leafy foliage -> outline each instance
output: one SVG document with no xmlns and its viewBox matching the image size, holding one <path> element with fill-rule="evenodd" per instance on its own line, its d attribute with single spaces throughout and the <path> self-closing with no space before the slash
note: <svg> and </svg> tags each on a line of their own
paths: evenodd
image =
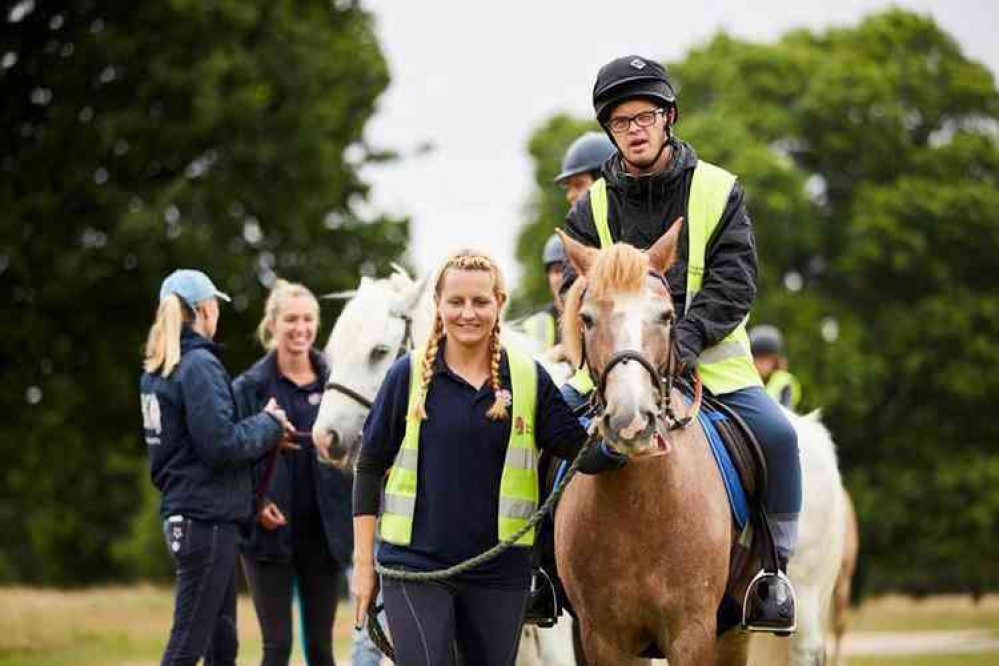
<svg viewBox="0 0 999 666">
<path fill-rule="evenodd" d="M 368 157 L 382 154 L 363 143 L 362 131 L 390 77 L 367 14 L 351 2 L 323 3 L 229 0 L 207 3 L 178 0 L 110 4 L 78 0 L 64 3 L 24 3 L 0 41 L 0 236 L 0 312 L 7 323 L 0 332 L 0 361 L 6 388 L 0 399 L 6 417 L 0 425 L 0 447 L 9 463 L 0 474 L 0 515 L 9 527 L 0 547 L 0 574 L 6 578 L 71 584 L 120 575 L 112 540 L 128 538 L 146 481 L 135 471 L 145 464 L 136 394 L 141 347 L 153 314 L 159 282 L 174 267 L 205 269 L 236 302 L 223 312 L 219 338 L 231 344 L 226 364 L 235 371 L 246 367 L 257 353 L 251 339 L 267 288 L 277 275 L 306 282 L 318 293 L 353 286 L 360 271 L 382 271 L 404 250 L 408 235 L 407 221 L 361 214 L 368 187 L 357 174 Z"/>
<path fill-rule="evenodd" d="M 999 579 L 994 535 L 999 529 L 999 509 L 995 491 L 999 424 L 991 419 L 991 398 L 999 394 L 999 299 L 997 191 L 999 96 L 991 72 L 963 55 L 958 45 L 926 16 L 895 9 L 870 16 L 857 25 L 820 32 L 794 31 L 772 44 L 748 43 L 720 33 L 670 68 L 681 86 L 679 135 L 692 143 L 701 157 L 723 165 L 741 176 L 755 224 L 763 277 L 753 321 L 770 321 L 783 329 L 793 370 L 804 381 L 807 407 L 821 407 L 839 446 L 848 485 L 856 498 L 862 526 L 862 549 L 870 588 L 920 591 L 998 589 Z M 548 167 L 534 147 L 557 145 L 572 119 L 560 117 L 539 129 L 530 141 L 539 174 Z M 559 218 L 548 208 L 536 208 L 538 215 L 524 230 L 518 246 L 532 248 Z M 553 189 L 541 179 L 535 200 L 550 201 Z"/>
</svg>

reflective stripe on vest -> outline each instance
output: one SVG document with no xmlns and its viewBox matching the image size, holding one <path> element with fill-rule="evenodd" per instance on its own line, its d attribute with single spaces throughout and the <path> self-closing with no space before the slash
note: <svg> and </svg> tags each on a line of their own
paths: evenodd
<svg viewBox="0 0 999 666">
<path fill-rule="evenodd" d="M 725 210 L 729 196 L 736 180 L 735 176 L 714 165 L 699 159 L 693 174 L 685 220 L 688 238 L 687 285 L 685 312 L 689 310 L 692 300 L 703 284 L 707 245 Z M 698 359 L 698 369 L 705 386 L 716 395 L 723 394 L 751 386 L 762 386 L 762 382 L 754 366 L 744 319 L 727 337 L 717 344 L 702 351 Z M 590 202 L 592 215 L 603 249 L 613 244 L 608 219 L 606 182 L 601 178 L 590 187 Z"/>
<path fill-rule="evenodd" d="M 801 399 L 802 391 L 800 383 L 796 377 L 791 373 L 785 370 L 778 369 L 771 374 L 766 383 L 765 390 L 773 399 L 786 408 L 793 410 L 797 407 Z M 782 400 L 785 389 L 790 389 L 789 393 L 789 397 L 787 401 Z"/>
<path fill-rule="evenodd" d="M 509 416 L 511 425 L 500 485 L 498 513 L 498 535 L 500 540 L 506 540 L 525 525 L 538 507 L 537 449 L 534 435 L 537 388 L 536 365 L 530 356 L 516 349 L 506 348 L 511 378 L 512 408 Z M 424 350 L 420 349 L 410 354 L 410 386 L 405 435 L 386 484 L 379 527 L 381 538 L 394 544 L 407 545 L 411 542 L 417 492 L 421 420 L 410 416 L 418 400 Z M 518 546 L 532 546 L 535 530 L 531 529 L 516 542 Z"/>
<path fill-rule="evenodd" d="M 524 320 L 523 325 L 524 330 L 528 335 L 544 344 L 546 349 L 549 349 L 555 345 L 556 337 L 556 321 L 554 316 L 546 310 L 542 310 Z"/>
</svg>

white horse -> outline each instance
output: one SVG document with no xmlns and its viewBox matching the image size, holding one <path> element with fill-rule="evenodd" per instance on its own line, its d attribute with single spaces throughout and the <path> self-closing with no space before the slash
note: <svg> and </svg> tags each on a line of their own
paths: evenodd
<svg viewBox="0 0 999 666">
<path fill-rule="evenodd" d="M 794 584 L 797 596 L 797 631 L 789 640 L 762 634 L 754 635 L 750 648 L 750 666 L 821 666 L 825 663 L 834 591 L 841 566 L 846 530 L 845 495 L 832 438 L 816 413 L 800 416 L 785 410 L 797 433 L 802 471 L 803 505 L 799 525 L 799 539 L 797 551 L 790 561 L 788 574 Z"/>
</svg>

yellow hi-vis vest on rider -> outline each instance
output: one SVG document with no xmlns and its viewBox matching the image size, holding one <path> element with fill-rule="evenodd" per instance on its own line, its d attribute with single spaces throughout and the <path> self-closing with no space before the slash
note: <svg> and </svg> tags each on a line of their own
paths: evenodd
<svg viewBox="0 0 999 666">
<path fill-rule="evenodd" d="M 766 392 L 779 404 L 793 411 L 797 408 L 802 396 L 802 389 L 799 380 L 792 374 L 786 370 L 778 369 L 772 372 L 765 385 Z"/>
<path fill-rule="evenodd" d="M 538 453 L 534 435 L 537 386 L 537 374 L 534 360 L 526 354 L 515 349 L 505 347 L 510 368 L 512 401 L 511 427 L 501 479 L 498 513 L 498 536 L 500 540 L 508 539 L 526 524 L 537 508 L 539 496 L 537 466 Z M 409 545 L 411 541 L 417 491 L 420 430 L 422 421 L 410 415 L 418 399 L 424 350 L 417 350 L 410 355 L 410 382 L 409 401 L 404 439 L 390 472 L 384 495 L 383 510 L 380 520 L 380 535 L 383 540 L 399 545 Z M 532 546 L 535 529 L 530 529 L 515 544 L 519 546 Z"/>
<path fill-rule="evenodd" d="M 694 296 L 702 288 L 708 240 L 721 219 L 736 177 L 723 169 L 700 159 L 695 168 L 690 189 L 686 218 L 688 242 L 687 287 L 685 312 L 689 311 Z M 703 350 L 698 359 L 698 369 L 705 386 L 716 395 L 732 392 L 746 387 L 763 385 L 753 362 L 744 319 L 727 337 L 717 344 Z M 608 206 L 605 180 L 600 178 L 589 189 L 591 210 L 602 249 L 614 244 L 607 217 Z M 581 378 L 578 372 L 571 382 L 577 389 L 593 382 L 589 377 Z"/>
</svg>

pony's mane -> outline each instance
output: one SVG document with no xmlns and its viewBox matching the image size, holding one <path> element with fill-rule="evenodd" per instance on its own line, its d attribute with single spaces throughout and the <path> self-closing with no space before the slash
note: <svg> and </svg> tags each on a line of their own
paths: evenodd
<svg viewBox="0 0 999 666">
<path fill-rule="evenodd" d="M 646 279 L 649 269 L 649 260 L 646 254 L 625 243 L 618 243 L 609 248 L 599 251 L 593 264 L 586 276 L 579 276 L 567 294 L 562 319 L 563 342 L 566 353 L 575 366 L 579 366 L 582 360 L 582 329 L 579 316 L 584 291 L 597 298 L 605 298 L 611 295 L 639 293 L 646 288 Z"/>
</svg>

